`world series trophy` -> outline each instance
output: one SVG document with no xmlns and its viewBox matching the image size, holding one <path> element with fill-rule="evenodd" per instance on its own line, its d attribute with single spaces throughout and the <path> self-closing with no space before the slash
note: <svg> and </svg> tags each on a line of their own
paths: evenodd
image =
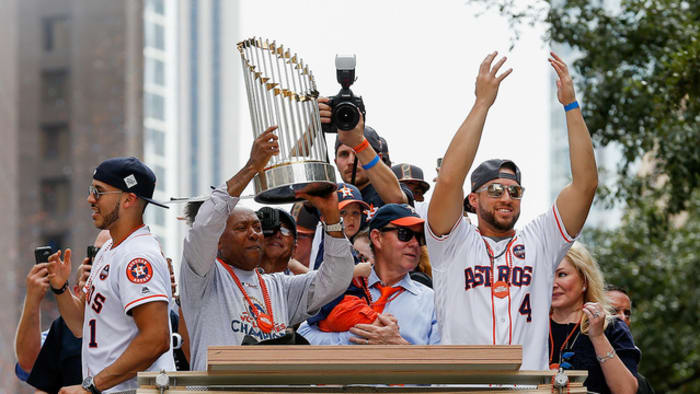
<svg viewBox="0 0 700 394">
<path fill-rule="evenodd" d="M 272 125 L 278 125 L 277 133 L 280 153 L 272 157 L 264 170 L 254 177 L 255 201 L 264 204 L 280 204 L 298 201 L 294 193 L 302 189 L 307 193 L 321 195 L 336 189 L 334 168 L 329 162 L 325 137 L 321 127 L 317 100 L 319 95 L 312 72 L 295 53 L 275 42 L 258 38 L 251 38 L 238 43 L 237 47 L 241 55 L 243 71 L 254 137 L 256 138 Z"/>
</svg>

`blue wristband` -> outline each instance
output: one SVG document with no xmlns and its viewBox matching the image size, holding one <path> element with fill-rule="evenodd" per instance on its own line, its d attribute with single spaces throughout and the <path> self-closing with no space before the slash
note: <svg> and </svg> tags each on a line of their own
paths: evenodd
<svg viewBox="0 0 700 394">
<path fill-rule="evenodd" d="M 362 167 L 364 170 L 368 170 L 375 166 L 379 161 L 380 159 L 378 154 L 377 154 L 374 159 L 373 159 L 368 163 L 366 165 L 362 165 Z"/>
<path fill-rule="evenodd" d="M 564 106 L 565 113 L 566 112 L 567 112 L 574 109 L 579 108 L 579 103 L 576 101 L 573 102 Z"/>
</svg>

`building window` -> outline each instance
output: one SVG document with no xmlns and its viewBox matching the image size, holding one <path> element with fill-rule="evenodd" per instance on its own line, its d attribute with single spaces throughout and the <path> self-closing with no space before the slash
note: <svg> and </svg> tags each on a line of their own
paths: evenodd
<svg viewBox="0 0 700 394">
<path fill-rule="evenodd" d="M 154 220 L 156 225 L 163 227 L 165 226 L 165 210 L 159 207 L 154 207 Z"/>
<path fill-rule="evenodd" d="M 49 104 L 55 105 L 64 104 L 66 101 L 68 93 L 68 72 L 65 70 L 52 70 L 42 72 L 42 103 Z"/>
<path fill-rule="evenodd" d="M 41 182 L 40 194 L 42 203 L 42 211 L 52 216 L 58 217 L 63 216 L 68 214 L 70 209 L 70 183 L 68 179 L 64 178 L 55 178 L 51 179 L 43 179 Z"/>
<path fill-rule="evenodd" d="M 165 156 L 165 133 L 159 130 L 149 128 L 145 128 L 145 148 L 147 152 L 151 152 L 156 154 L 160 156 Z"/>
<path fill-rule="evenodd" d="M 156 176 L 156 190 L 165 192 L 165 168 L 159 165 L 155 165 L 154 168 L 154 172 Z"/>
<path fill-rule="evenodd" d="M 163 50 L 165 49 L 165 37 L 164 28 L 162 25 L 155 23 L 146 23 L 144 29 L 145 39 L 145 43 L 147 47 Z"/>
<path fill-rule="evenodd" d="M 43 18 L 42 22 L 43 38 L 43 47 L 45 52 L 51 52 L 55 50 L 68 49 L 69 43 L 70 31 L 69 18 L 66 16 L 52 16 Z"/>
<path fill-rule="evenodd" d="M 144 110 L 146 117 L 154 118 L 160 120 L 165 120 L 165 100 L 163 96 L 157 94 L 151 93 L 144 93 Z"/>
<path fill-rule="evenodd" d="M 145 57 L 145 79 L 147 83 L 163 86 L 165 85 L 165 67 L 164 62 L 156 59 Z"/>
<path fill-rule="evenodd" d="M 50 124 L 41 126 L 40 151 L 42 158 L 49 159 L 68 160 L 70 157 L 70 137 L 67 125 L 65 124 Z"/>
<path fill-rule="evenodd" d="M 164 1 L 162 0 L 147 0 L 145 6 L 146 10 L 157 14 L 164 15 Z"/>
</svg>

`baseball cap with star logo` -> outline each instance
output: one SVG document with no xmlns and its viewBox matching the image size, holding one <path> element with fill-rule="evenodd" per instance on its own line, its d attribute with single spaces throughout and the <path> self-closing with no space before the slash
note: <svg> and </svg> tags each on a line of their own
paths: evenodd
<svg viewBox="0 0 700 394">
<path fill-rule="evenodd" d="M 369 205 L 362 199 L 362 195 L 359 189 L 355 186 L 351 184 L 345 183 L 338 183 L 338 187 L 336 191 L 338 198 L 338 209 L 342 209 L 346 206 L 352 203 L 358 203 L 364 208 L 369 208 Z"/>
</svg>

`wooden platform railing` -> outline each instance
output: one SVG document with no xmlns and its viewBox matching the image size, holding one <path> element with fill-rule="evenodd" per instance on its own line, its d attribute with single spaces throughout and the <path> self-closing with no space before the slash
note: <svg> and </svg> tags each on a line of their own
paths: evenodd
<svg viewBox="0 0 700 394">
<path fill-rule="evenodd" d="M 197 372 L 167 372 L 168 388 L 163 393 L 189 393 L 205 389 L 218 392 L 396 392 L 492 392 L 543 393 L 558 392 L 552 388 L 553 371 L 520 371 L 522 346 L 440 346 L 255 346 L 211 347 L 208 351 L 208 370 Z M 162 392 L 155 384 L 158 373 L 138 373 L 139 393 L 149 394 Z M 569 385 L 563 392 L 586 393 L 583 383 L 587 375 L 585 371 L 568 371 Z M 496 387 L 492 385 L 511 385 L 507 387 Z"/>
</svg>

